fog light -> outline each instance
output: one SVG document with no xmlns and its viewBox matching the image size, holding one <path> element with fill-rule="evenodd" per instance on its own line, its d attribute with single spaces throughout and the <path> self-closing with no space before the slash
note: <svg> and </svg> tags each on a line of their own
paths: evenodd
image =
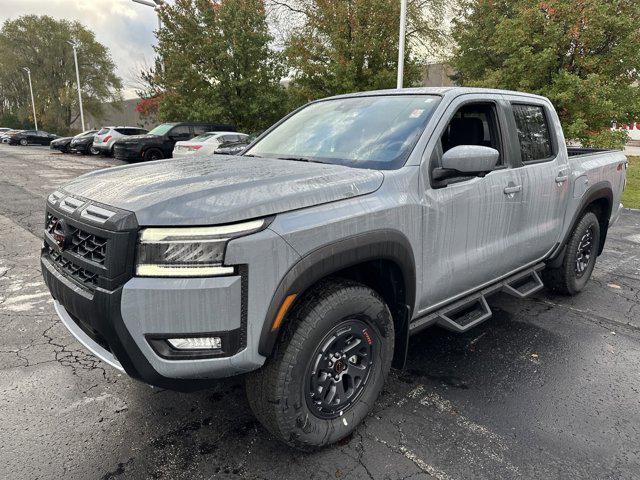
<svg viewBox="0 0 640 480">
<path fill-rule="evenodd" d="M 166 341 L 174 348 L 180 350 L 193 350 L 216 349 L 222 349 L 222 342 L 220 337 L 193 337 L 189 338 L 171 338 Z"/>
</svg>

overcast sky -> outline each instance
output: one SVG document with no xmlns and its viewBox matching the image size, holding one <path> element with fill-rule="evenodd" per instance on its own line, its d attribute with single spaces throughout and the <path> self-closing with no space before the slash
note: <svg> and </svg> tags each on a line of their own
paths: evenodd
<svg viewBox="0 0 640 480">
<path fill-rule="evenodd" d="M 26 14 L 48 15 L 60 19 L 78 20 L 89 29 L 95 32 L 97 40 L 107 47 L 117 67 L 117 73 L 122 78 L 125 87 L 124 96 L 129 99 L 134 96 L 135 76 L 142 66 L 151 65 L 154 54 L 152 47 L 155 43 L 154 31 L 157 27 L 157 18 L 154 11 L 149 7 L 135 3 L 130 0 L 0 0 L 0 22 Z"/>
</svg>

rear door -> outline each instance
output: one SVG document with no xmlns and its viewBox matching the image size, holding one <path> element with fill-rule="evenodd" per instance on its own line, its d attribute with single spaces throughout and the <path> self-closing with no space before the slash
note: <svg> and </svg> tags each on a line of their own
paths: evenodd
<svg viewBox="0 0 640 480">
<path fill-rule="evenodd" d="M 524 263 L 534 262 L 543 258 L 558 243 L 562 231 L 564 216 L 569 196 L 569 166 L 563 134 L 551 105 L 542 99 L 514 95 L 506 97 L 509 102 L 510 112 L 509 119 L 513 138 L 517 140 L 517 150 L 516 155 L 518 182 L 522 187 L 523 214 L 520 223 L 515 225 L 511 234 L 515 248 L 522 253 L 522 259 Z"/>
</svg>

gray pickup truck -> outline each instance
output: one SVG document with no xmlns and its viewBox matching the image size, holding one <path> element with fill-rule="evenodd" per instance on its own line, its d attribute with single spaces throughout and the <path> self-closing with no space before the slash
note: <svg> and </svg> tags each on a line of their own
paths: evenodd
<svg viewBox="0 0 640 480">
<path fill-rule="evenodd" d="M 499 291 L 525 298 L 546 286 L 569 295 L 579 293 L 589 279 L 610 227 L 619 214 L 627 160 L 620 152 L 567 148 L 556 112 L 547 98 L 515 92 L 460 88 L 421 88 L 351 94 L 315 101 L 295 111 L 266 131 L 239 156 L 204 156 L 106 169 L 82 176 L 49 195 L 41 263 L 43 274 L 61 320 L 80 342 L 105 362 L 148 384 L 179 390 L 202 389 L 221 377 L 245 374 L 248 400 L 256 416 L 276 437 L 302 450 L 329 444 L 350 434 L 372 408 L 391 366 L 404 366 L 409 336 L 434 324 L 461 333 L 492 317 L 487 297 Z"/>
</svg>

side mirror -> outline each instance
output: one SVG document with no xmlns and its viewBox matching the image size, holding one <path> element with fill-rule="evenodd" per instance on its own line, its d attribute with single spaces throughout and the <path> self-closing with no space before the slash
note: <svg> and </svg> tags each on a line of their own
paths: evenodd
<svg viewBox="0 0 640 480">
<path fill-rule="evenodd" d="M 495 149 L 489 147 L 474 145 L 460 145 L 452 148 L 443 154 L 442 161 L 442 168 L 446 170 L 453 170 L 457 172 L 468 174 L 479 174 L 488 172 L 494 169 L 499 159 L 499 152 Z"/>
</svg>

